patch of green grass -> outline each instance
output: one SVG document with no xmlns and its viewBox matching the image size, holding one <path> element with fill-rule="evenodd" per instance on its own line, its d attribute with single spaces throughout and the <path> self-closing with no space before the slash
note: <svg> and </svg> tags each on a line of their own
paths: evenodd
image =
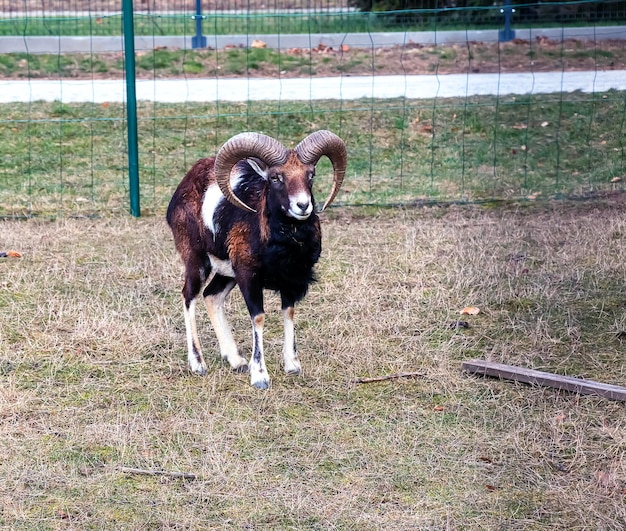
<svg viewBox="0 0 626 531">
<path fill-rule="evenodd" d="M 264 102 L 205 104 L 139 104 L 139 138 L 142 204 L 146 212 L 163 212 L 176 184 L 196 159 L 212 155 L 227 138 L 243 130 L 259 130 L 292 144 L 315 129 L 329 128 L 347 140 L 349 163 L 345 184 L 338 199 L 343 204 L 394 204 L 421 201 L 460 201 L 534 199 L 587 195 L 620 189 L 622 183 L 610 181 L 623 175 L 621 122 L 612 118 L 623 113 L 623 93 L 611 92 L 601 95 L 572 94 L 563 99 L 553 96 L 501 97 L 496 108 L 492 99 L 485 97 L 434 102 L 401 100 L 298 103 Z M 126 210 L 128 191 L 125 157 L 125 109 L 120 105 L 36 103 L 0 106 L 0 154 L 0 215 L 100 214 Z M 319 197 L 328 193 L 331 168 L 324 159 L 319 168 L 316 190 Z M 272 53 L 259 49 L 254 56 L 267 57 Z M 235 51 L 234 59 L 248 54 L 244 51 Z"/>
<path fill-rule="evenodd" d="M 360 59 L 350 59 L 349 61 L 343 62 L 339 64 L 334 68 L 336 68 L 338 72 L 348 72 L 358 65 L 360 65 L 364 62 Z"/>
<path fill-rule="evenodd" d="M 583 59 L 590 58 L 595 59 L 599 58 L 610 59 L 614 58 L 615 54 L 611 51 L 591 48 L 593 49 L 575 51 L 571 55 L 571 57 L 579 59 Z"/>
<path fill-rule="evenodd" d="M 224 68 L 226 72 L 231 72 L 241 74 L 247 71 L 247 69 L 257 69 L 261 63 L 273 59 L 275 61 L 278 56 L 276 51 L 265 48 L 251 48 L 249 49 L 235 49 L 227 51 L 224 62 Z"/>
</svg>

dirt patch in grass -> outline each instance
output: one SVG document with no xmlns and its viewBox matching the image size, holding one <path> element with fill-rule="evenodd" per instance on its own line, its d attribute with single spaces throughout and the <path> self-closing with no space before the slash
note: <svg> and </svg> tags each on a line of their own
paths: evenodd
<svg viewBox="0 0 626 531">
<path fill-rule="evenodd" d="M 626 223 L 620 198 L 601 202 L 563 203 L 491 209 L 440 207 L 411 210 L 332 209 L 323 221 L 325 244 L 317 283 L 295 314 L 304 377 L 286 377 L 280 367 L 282 333 L 279 299 L 268 294 L 266 352 L 273 385 L 268 393 L 250 388 L 247 375 L 235 375 L 213 355 L 216 343 L 204 312 L 200 311 L 200 332 L 210 368 L 207 378 L 193 377 L 186 368 L 183 315 L 180 307 L 181 267 L 164 222 L 161 218 L 0 222 L 0 248 L 21 250 L 22 258 L 0 258 L 0 474 L 1 526 L 12 529 L 123 528 L 127 529 L 232 527 L 236 528 L 483 529 L 622 529 L 626 521 L 626 407 L 623 403 L 462 375 L 459 364 L 475 357 L 626 385 L 622 338 L 626 327 Z M 234 292 L 228 308 L 236 339 L 244 351 L 250 350 L 250 326 L 240 295 Z M 422 377 L 356 386 L 355 378 L 418 371 Z M 123 467 L 196 474 L 196 480 L 130 474 Z M 468 304 L 482 309 L 478 315 L 463 317 L 469 328 L 450 326 Z"/>
</svg>

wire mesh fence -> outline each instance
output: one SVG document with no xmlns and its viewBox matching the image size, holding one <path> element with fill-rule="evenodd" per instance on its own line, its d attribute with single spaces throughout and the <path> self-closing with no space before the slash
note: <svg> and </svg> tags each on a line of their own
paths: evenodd
<svg viewBox="0 0 626 531">
<path fill-rule="evenodd" d="M 554 1 L 531 3 L 520 0 L 497 2 L 486 0 L 463 1 L 443 0 L 403 0 L 379 2 L 370 0 L 275 0 L 270 2 L 261 0 L 234 1 L 190 0 L 139 0 L 134 2 L 136 33 L 140 35 L 192 35 L 196 30 L 196 23 L 200 20 L 209 34 L 285 33 L 408 31 L 463 29 L 467 27 L 499 27 L 502 22 L 502 12 L 509 3 L 514 12 L 516 25 L 589 24 L 607 23 L 622 24 L 626 19 L 626 2 L 620 0 L 588 1 Z M 100 36 L 121 35 L 121 2 L 108 0 L 0 0 L 0 11 L 4 20 L 0 28 L 0 35 L 77 35 Z"/>
<path fill-rule="evenodd" d="M 498 6 L 489 9 L 501 22 L 491 30 L 466 21 L 452 29 L 419 35 L 396 23 L 394 32 L 367 33 L 368 39 L 352 45 L 354 34 L 345 27 L 323 38 L 309 26 L 301 41 L 290 41 L 292 32 L 279 32 L 279 46 L 270 46 L 271 35 L 237 44 L 192 50 L 191 39 L 180 40 L 177 47 L 163 47 L 156 37 L 175 33 L 166 26 L 157 31 L 156 25 L 175 20 L 190 21 L 196 2 L 135 2 L 135 27 L 144 17 L 152 27 L 147 46 L 136 54 L 141 212 L 162 214 L 177 183 L 196 159 L 212 155 L 227 138 L 246 129 L 266 132 L 290 146 L 315 129 L 329 128 L 347 140 L 351 162 L 338 205 L 390 205 L 426 202 L 509 200 L 587 196 L 621 188 L 626 168 L 626 74 L 626 43 L 617 27 L 593 24 L 578 28 L 560 22 L 525 33 L 516 25 L 517 38 L 507 43 L 497 40 L 503 17 Z M 127 126 L 124 90 L 125 66 L 122 48 L 102 53 L 93 46 L 104 17 L 122 25 L 118 2 L 1 2 L 0 34 L 10 35 L 9 27 L 54 19 L 88 22 L 83 51 L 63 53 L 57 32 L 49 34 L 49 54 L 23 50 L 0 55 L 0 216 L 65 215 L 101 215 L 128 210 Z M 276 1 L 264 7 L 266 19 L 306 19 L 305 8 L 326 18 L 356 16 L 352 5 L 319 1 L 284 5 Z M 229 13 L 215 13 L 214 22 L 235 15 L 251 37 L 252 20 L 264 19 L 252 2 L 228 3 Z M 325 160 L 320 168 L 319 194 L 326 192 L 330 171 Z M 447 8 L 418 10 L 424 18 L 443 17 Z M 202 4 L 205 11 L 227 9 L 218 2 Z M 23 30 L 20 41 L 32 46 Z M 568 9 L 574 2 L 554 4 Z M 600 2 L 576 2 L 587 7 Z"/>
</svg>

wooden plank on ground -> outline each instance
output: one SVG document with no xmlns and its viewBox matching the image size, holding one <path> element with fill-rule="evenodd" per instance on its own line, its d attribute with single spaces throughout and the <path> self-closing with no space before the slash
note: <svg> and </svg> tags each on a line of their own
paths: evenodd
<svg viewBox="0 0 626 531">
<path fill-rule="evenodd" d="M 620 386 L 602 383 L 578 378 L 559 375 L 551 373 L 481 360 L 473 360 L 462 363 L 462 369 L 466 372 L 484 376 L 488 376 L 530 384 L 551 387 L 581 394 L 591 394 L 614 400 L 626 401 L 626 388 Z"/>
</svg>

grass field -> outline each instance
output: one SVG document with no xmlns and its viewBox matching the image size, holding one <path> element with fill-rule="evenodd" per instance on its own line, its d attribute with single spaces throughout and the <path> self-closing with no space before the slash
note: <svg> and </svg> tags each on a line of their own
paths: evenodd
<svg viewBox="0 0 626 531">
<path fill-rule="evenodd" d="M 437 100 L 327 101 L 305 103 L 269 102 L 170 105 L 142 103 L 139 107 L 139 144 L 142 211 L 147 214 L 163 213 L 177 183 L 196 159 L 213 155 L 227 138 L 246 129 L 268 133 L 290 146 L 314 130 L 328 128 L 347 140 L 349 156 L 347 179 L 338 200 L 344 205 L 385 205 L 435 201 L 472 201 L 578 197 L 622 189 L 624 174 L 624 93 L 611 92 L 604 94 L 566 94 Z M 104 215 L 128 210 L 125 109 L 117 104 L 67 104 L 34 102 L 0 106 L 0 120 L 6 126 L 0 129 L 0 216 Z M 329 188 L 330 166 L 325 160 L 320 166 L 319 193 Z"/>
<path fill-rule="evenodd" d="M 0 526 L 4 529 L 427 529 L 622 530 L 626 524 L 626 409 L 625 403 L 464 375 L 459 371 L 463 360 L 479 358 L 626 385 L 623 338 L 626 331 L 626 223 L 622 193 L 592 202 L 559 202 L 502 209 L 459 207 L 381 210 L 336 208 L 323 217 L 324 247 L 317 283 L 295 314 L 304 377 L 286 377 L 279 366 L 282 336 L 278 298 L 268 296 L 265 340 L 272 387 L 267 393 L 250 388 L 247 376 L 234 374 L 217 359 L 211 327 L 201 311 L 201 334 L 208 356 L 209 376 L 196 378 L 187 371 L 183 319 L 180 302 L 181 268 L 162 216 L 134 220 L 127 218 L 0 221 L 0 250 L 19 250 L 21 258 L 0 258 Z M 250 327 L 240 294 L 233 292 L 229 308 L 236 337 L 244 351 L 250 348 Z M 418 377 L 357 385 L 355 378 L 418 372 Z M 468 305 L 480 307 L 479 315 L 461 317 L 458 310 Z M 130 469 L 164 473 L 146 476 Z"/>
</svg>

